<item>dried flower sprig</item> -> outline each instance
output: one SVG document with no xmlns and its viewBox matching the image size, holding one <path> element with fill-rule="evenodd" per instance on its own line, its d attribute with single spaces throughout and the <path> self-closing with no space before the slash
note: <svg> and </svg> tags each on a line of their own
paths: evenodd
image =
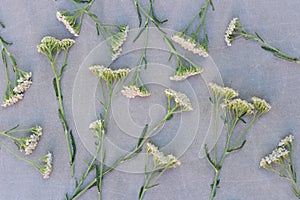
<svg viewBox="0 0 300 200">
<path fill-rule="evenodd" d="M 143 186 L 141 187 L 139 195 L 139 200 L 142 200 L 147 190 L 148 190 L 159 185 L 157 182 L 158 180 L 161 176 L 167 169 L 174 168 L 180 165 L 181 164 L 180 162 L 175 156 L 171 155 L 165 155 L 163 152 L 159 151 L 158 147 L 152 143 L 148 141 L 146 148 L 147 153 L 146 156 L 146 161 L 144 175 L 145 173 L 145 182 Z M 150 163 L 149 159 L 151 155 L 153 158 L 153 162 L 151 170 L 150 168 Z"/>
<path fill-rule="evenodd" d="M 259 119 L 271 109 L 271 105 L 264 100 L 257 97 L 252 97 L 252 104 L 246 101 L 236 97 L 238 96 L 238 92 L 230 88 L 221 86 L 214 83 L 210 83 L 209 85 L 211 93 L 210 101 L 211 101 L 213 109 L 214 123 L 214 142 L 211 155 L 208 151 L 207 145 L 205 145 L 205 149 L 206 155 L 208 161 L 215 170 L 214 180 L 212 186 L 211 184 L 212 189 L 210 199 L 214 199 L 218 187 L 220 183 L 220 173 L 225 160 L 230 153 L 241 150 L 244 146 L 246 142 L 245 137 L 251 128 L 257 121 Z M 218 134 L 218 127 L 220 115 L 226 128 L 226 138 L 227 136 L 226 144 L 224 150 L 221 154 L 221 156 L 218 156 L 217 146 Z M 235 129 L 239 122 L 245 123 L 245 127 L 242 130 L 240 134 L 234 134 Z M 250 116 L 253 117 L 248 125 L 243 117 Z M 232 136 L 237 137 L 233 140 Z"/>
<path fill-rule="evenodd" d="M 280 140 L 280 141 L 277 147 L 268 155 L 262 158 L 260 162 L 260 167 L 274 172 L 280 176 L 286 179 L 292 183 L 292 190 L 295 195 L 299 200 L 300 198 L 300 189 L 298 184 L 297 183 L 297 177 L 293 159 L 293 143 L 294 137 L 293 135 L 289 135 Z"/>
<path fill-rule="evenodd" d="M 77 7 L 76 9 L 65 11 L 57 11 L 56 18 L 57 16 L 58 21 L 62 22 L 70 33 L 77 37 L 80 32 L 84 15 L 86 15 L 94 22 L 96 27 L 97 33 L 99 35 L 105 40 L 110 37 L 111 37 L 110 41 L 110 45 L 112 60 L 116 59 L 121 55 L 122 49 L 123 44 L 126 40 L 129 29 L 129 26 L 122 26 L 115 24 L 105 24 L 100 22 L 96 14 L 90 12 L 89 10 L 95 0 L 85 1 L 71 0 Z M 115 27 L 116 31 L 111 29 Z"/>
<path fill-rule="evenodd" d="M 6 91 L 3 102 L 1 106 L 5 108 L 13 105 L 17 103 L 24 98 L 24 95 L 25 91 L 29 89 L 32 84 L 32 73 L 21 70 L 17 65 L 16 61 L 14 57 L 9 51 L 7 47 L 7 46 L 12 45 L 12 43 L 7 41 L 1 36 L 0 37 L 0 43 L 2 47 L 1 48 L 2 59 L 4 66 L 5 73 L 7 85 L 6 87 Z M 8 57 L 12 68 L 15 75 L 15 79 L 14 86 L 12 84 L 9 74 L 7 58 Z M 1 26 L 4 28 L 5 27 L 1 22 Z"/>
<path fill-rule="evenodd" d="M 75 41 L 71 39 L 67 38 L 60 40 L 50 36 L 46 36 L 41 40 L 41 44 L 37 46 L 38 51 L 46 56 L 51 64 L 52 69 L 54 74 L 53 85 L 59 105 L 58 114 L 60 119 L 63 126 L 69 156 L 69 160 L 71 168 L 71 173 L 74 177 L 74 163 L 76 152 L 76 147 L 74 137 L 72 131 L 69 127 L 66 119 L 64 107 L 63 102 L 63 98 L 61 90 L 61 80 L 63 76 L 65 69 L 67 65 L 67 61 L 70 48 L 74 45 Z M 64 57 L 62 65 L 59 69 L 57 61 L 60 54 L 64 53 Z"/>
<path fill-rule="evenodd" d="M 6 150 L 19 159 L 28 163 L 34 166 L 42 175 L 44 179 L 49 179 L 52 172 L 53 166 L 53 154 L 50 152 L 48 152 L 45 156 L 40 159 L 42 162 L 30 160 L 19 155 L 13 150 L 5 144 L 4 143 L 1 139 L 0 141 L 0 145 L 6 149 Z"/>
<path fill-rule="evenodd" d="M 144 145 L 153 134 L 162 127 L 164 123 L 171 119 L 174 114 L 176 114 L 192 110 L 192 107 L 190 101 L 186 95 L 180 92 L 170 89 L 166 89 L 165 94 L 168 99 L 167 108 L 167 112 L 160 122 L 159 122 L 150 130 L 148 130 L 148 125 L 146 125 L 141 134 L 139 138 L 135 147 L 130 151 L 126 154 L 122 156 L 113 163 L 110 167 L 104 168 L 105 161 L 106 160 L 101 160 L 100 167 L 98 167 L 98 173 L 96 173 L 95 179 L 82 188 L 82 183 L 77 186 L 74 192 L 70 198 L 69 197 L 66 199 L 76 199 L 83 194 L 89 189 L 94 186 L 98 186 L 98 191 L 101 200 L 102 194 L 102 181 L 103 177 L 113 170 L 122 163 L 134 158 L 141 152 Z M 90 127 L 94 128 L 98 127 L 97 122 L 91 124 Z M 105 152 L 100 158 L 105 159 Z M 175 162 L 173 164 L 172 166 L 175 166 Z M 101 149 L 100 152 L 104 153 Z M 103 105 L 109 105 L 108 103 Z M 99 143 L 103 144 L 102 141 Z M 103 124 L 105 121 L 103 119 Z M 169 156 L 170 160 L 172 158 Z M 175 161 L 173 158 L 172 161 Z M 107 116 L 106 114 L 103 116 Z"/>
<path fill-rule="evenodd" d="M 300 62 L 299 58 L 293 57 L 283 52 L 277 48 L 274 47 L 263 39 L 258 33 L 251 34 L 245 30 L 241 23 L 239 22 L 238 18 L 233 18 L 230 22 L 226 31 L 225 32 L 225 41 L 227 45 L 227 46 L 231 46 L 233 41 L 241 37 L 243 37 L 248 40 L 252 40 L 260 42 L 262 44 L 261 48 L 272 53 L 275 57 L 288 61 L 300 64 Z"/>
<path fill-rule="evenodd" d="M 18 127 L 18 125 L 7 131 L 1 132 L 0 131 L 0 135 L 6 136 L 8 138 L 17 145 L 17 146 L 21 152 L 25 152 L 26 155 L 28 155 L 32 153 L 35 150 L 42 135 L 42 127 L 38 126 L 35 126 L 31 128 L 27 129 L 17 129 Z M 16 137 L 11 134 L 16 133 L 18 132 L 29 132 L 31 133 L 30 136 L 22 137 Z"/>
<path fill-rule="evenodd" d="M 151 94 L 147 88 L 146 88 L 140 75 L 143 68 L 142 69 L 143 65 L 145 71 L 147 67 L 147 50 L 149 34 L 149 18 L 145 19 L 144 25 L 141 29 L 142 21 L 142 17 L 139 8 L 139 4 L 135 3 L 136 8 L 139 21 L 139 28 L 141 28 L 135 39 L 133 40 L 134 42 L 138 40 L 143 33 L 145 32 L 144 46 L 143 49 L 142 54 L 139 60 L 139 63 L 136 68 L 134 72 L 134 74 L 130 83 L 126 86 L 125 85 L 122 91 L 121 91 L 123 95 L 127 97 L 128 98 L 143 97 L 147 97 L 151 95 Z M 166 20 L 168 19 L 162 20 L 158 19 L 155 13 L 153 2 L 153 0 L 149 0 L 149 7 L 147 11 L 148 15 L 152 16 L 157 22 L 158 24 L 162 24 L 168 21 Z"/>
<path fill-rule="evenodd" d="M 201 7 L 201 8 L 188 24 L 181 32 L 174 35 L 171 38 L 173 41 L 181 46 L 185 49 L 199 55 L 200 56 L 204 57 L 208 57 L 208 36 L 206 28 L 206 16 L 208 7 L 211 6 L 214 12 L 214 8 L 212 0 L 206 0 L 206 1 L 205 5 Z M 189 36 L 188 33 L 189 29 L 198 17 L 201 19 L 199 24 L 194 32 L 192 32 Z M 200 32 L 203 28 L 204 36 L 202 40 L 201 41 L 200 36 Z"/>
<path fill-rule="evenodd" d="M 178 63 L 174 76 L 170 77 L 171 80 L 179 81 L 184 80 L 191 76 L 198 74 L 200 74 L 202 70 L 202 68 L 190 60 L 190 59 L 183 55 L 178 52 L 173 44 L 171 39 L 169 39 L 165 32 L 161 29 L 159 25 L 162 23 L 166 22 L 166 20 L 162 21 L 158 20 L 155 14 L 153 16 L 153 12 L 152 11 L 150 15 L 145 8 L 143 8 L 141 4 L 136 0 L 134 0 L 136 8 L 137 8 L 139 18 L 141 18 L 141 13 L 143 13 L 146 18 L 147 19 L 152 22 L 154 26 L 160 34 L 161 35 L 163 39 L 170 49 L 171 54 L 170 56 L 170 60 L 173 54 L 176 58 Z M 186 60 L 187 64 L 184 63 Z"/>
</svg>

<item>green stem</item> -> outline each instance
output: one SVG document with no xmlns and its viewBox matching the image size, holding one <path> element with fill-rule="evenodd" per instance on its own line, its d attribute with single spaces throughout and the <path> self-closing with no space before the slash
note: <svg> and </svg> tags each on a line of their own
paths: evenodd
<svg viewBox="0 0 300 200">
<path fill-rule="evenodd" d="M 14 141 L 16 140 L 18 141 L 21 139 L 16 137 L 15 137 L 5 133 L 6 132 L 0 132 L 0 136 L 1 135 L 5 136 Z"/>
<path fill-rule="evenodd" d="M 66 120 L 64 120 L 65 118 L 65 114 L 62 97 L 61 88 L 60 82 L 61 78 L 57 73 L 57 69 L 55 61 L 51 57 L 51 63 L 52 69 L 54 73 L 55 77 L 55 83 L 57 91 L 57 96 L 59 103 L 60 110 L 61 114 L 64 119 L 61 119 L 63 125 L 65 136 L 65 140 L 66 140 L 69 157 L 69 160 L 71 168 L 71 174 L 73 178 L 74 176 L 74 167 L 73 159 L 70 140 L 69 129 Z"/>
<path fill-rule="evenodd" d="M 40 166 L 38 164 L 31 160 L 25 158 L 21 156 L 16 153 L 10 148 L 6 145 L 0 140 L 0 142 L 1 146 L 2 146 L 13 155 L 19 159 L 28 163 L 32 165 L 37 169 L 40 170 Z"/>
<path fill-rule="evenodd" d="M 215 170 L 215 175 L 213 184 L 211 193 L 210 200 L 213 200 L 216 194 L 217 187 L 219 183 L 219 177 L 222 166 L 226 158 L 229 153 L 228 151 L 230 148 L 230 144 L 231 138 L 233 131 L 239 120 L 238 118 L 235 118 L 233 121 L 231 126 L 229 130 L 227 135 L 227 139 L 225 149 L 220 161 L 219 162 L 216 166 L 218 167 Z"/>
</svg>

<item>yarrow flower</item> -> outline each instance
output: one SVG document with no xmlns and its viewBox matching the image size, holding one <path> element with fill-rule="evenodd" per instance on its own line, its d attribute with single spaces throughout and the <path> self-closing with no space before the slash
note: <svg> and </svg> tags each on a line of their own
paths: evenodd
<svg viewBox="0 0 300 200">
<path fill-rule="evenodd" d="M 122 50 L 122 47 L 127 38 L 129 30 L 129 26 L 123 26 L 121 27 L 120 28 L 120 32 L 119 32 L 112 36 L 111 42 L 112 54 L 112 61 L 116 60 L 121 54 Z"/>
<path fill-rule="evenodd" d="M 142 97 L 146 97 L 151 95 L 151 94 L 144 86 L 138 87 L 135 85 L 127 85 L 126 87 L 125 85 L 121 91 L 122 94 L 128 98 Z"/>
<path fill-rule="evenodd" d="M 175 168 L 175 167 L 180 165 L 181 164 L 179 160 L 175 157 L 172 155 L 166 155 L 162 152 L 159 151 L 158 147 L 153 144 L 154 143 L 148 142 L 147 145 L 147 152 L 153 156 L 153 161 L 161 168 Z"/>
<path fill-rule="evenodd" d="M 224 96 L 226 102 L 227 101 L 228 101 L 238 96 L 238 91 L 234 90 L 231 88 L 227 87 L 223 87 L 215 83 L 209 83 L 209 86 L 214 96 L 216 96 L 218 98 L 223 98 Z"/>
<path fill-rule="evenodd" d="M 270 104 L 268 103 L 264 100 L 257 97 L 252 97 L 252 103 L 256 111 L 257 111 L 261 114 L 265 114 L 265 113 L 269 112 L 269 111 L 271 108 Z"/>
<path fill-rule="evenodd" d="M 225 32 L 225 36 L 224 34 L 226 44 L 228 45 L 226 46 L 231 46 L 231 43 L 233 39 L 233 35 L 235 31 L 235 30 L 237 26 L 238 28 L 239 24 L 238 18 L 233 18 L 230 22 L 228 26 L 226 31 Z"/>
<path fill-rule="evenodd" d="M 294 140 L 294 136 L 293 135 L 289 135 L 285 137 L 286 138 L 281 139 L 279 143 L 278 142 L 278 147 L 280 146 L 289 145 L 287 144 L 292 144 L 293 140 Z"/>
<path fill-rule="evenodd" d="M 37 46 L 38 50 L 38 52 L 42 53 L 46 55 L 53 54 L 53 52 L 61 49 L 61 44 L 60 40 L 57 39 L 51 36 L 45 36 L 41 41 L 41 42 L 42 43 Z"/>
<path fill-rule="evenodd" d="M 39 126 L 37 126 L 30 129 L 32 133 L 30 136 L 23 138 L 19 138 L 15 143 L 19 148 L 20 152 L 25 152 L 26 155 L 28 155 L 32 153 L 36 148 L 40 139 L 40 136 L 42 136 L 42 128 Z"/>
<path fill-rule="evenodd" d="M 285 147 L 281 146 L 279 147 L 278 147 L 272 151 L 272 153 L 268 155 L 263 158 L 262 159 L 260 162 L 260 167 L 266 168 L 267 167 L 273 163 L 274 163 L 278 162 L 281 158 L 285 158 L 289 153 L 289 152 Z"/>
<path fill-rule="evenodd" d="M 8 94 L 6 92 L 6 95 L 5 95 L 3 103 L 0 105 L 5 108 L 13 105 L 17 103 L 21 100 L 22 100 L 24 96 L 23 94 L 19 94 L 12 91 Z"/>
<path fill-rule="evenodd" d="M 199 67 L 189 67 L 185 65 L 182 61 L 180 61 L 178 62 L 179 66 L 176 68 L 176 72 L 172 77 L 171 75 L 170 80 L 179 81 L 185 80 L 190 77 L 201 73 L 202 71 L 203 70 Z"/>
<path fill-rule="evenodd" d="M 78 19 L 79 15 L 72 15 L 68 12 L 64 11 L 57 11 L 56 16 L 57 20 L 63 23 L 68 31 L 72 34 L 77 37 L 79 36 L 80 29 L 81 27 L 79 23 L 77 23 L 77 17 Z"/>
<path fill-rule="evenodd" d="M 194 54 L 198 54 L 200 56 L 204 57 L 208 57 L 208 53 L 206 48 L 199 43 L 194 39 L 185 35 L 186 34 L 181 33 L 177 33 L 171 37 L 172 40 L 181 46 L 185 49 L 194 53 Z"/>
<path fill-rule="evenodd" d="M 97 78 L 102 79 L 107 83 L 113 83 L 119 80 L 123 80 L 129 74 L 130 70 L 129 68 L 125 68 L 116 70 L 113 70 L 109 68 L 105 67 L 102 65 L 96 65 L 91 67 L 90 66 L 90 70 L 95 74 Z"/>
<path fill-rule="evenodd" d="M 68 49 L 75 44 L 75 40 L 69 38 L 65 38 L 61 40 L 60 44 L 62 48 L 62 49 L 66 50 L 70 50 Z"/>
<path fill-rule="evenodd" d="M 193 109 L 190 101 L 188 97 L 184 94 L 180 92 L 170 89 L 166 89 L 165 92 L 166 96 L 170 99 L 174 99 L 175 103 L 179 106 L 181 107 L 186 111 L 192 111 Z"/>
<path fill-rule="evenodd" d="M 50 152 L 48 152 L 41 160 L 45 163 L 40 169 L 41 174 L 42 174 L 44 179 L 46 179 L 50 178 L 51 172 L 52 174 L 53 162 L 53 154 Z"/>
<path fill-rule="evenodd" d="M 245 100 L 239 99 L 234 99 L 223 105 L 227 109 L 231 112 L 235 114 L 235 116 L 239 117 L 245 114 L 249 115 L 253 113 L 254 106 L 250 103 Z"/>
<path fill-rule="evenodd" d="M 29 72 L 24 72 L 20 70 L 18 70 L 17 75 L 16 85 L 13 89 L 13 91 L 17 94 L 23 93 L 27 90 L 29 89 L 32 84 L 31 77 L 32 77 L 32 73 L 31 72 L 27 73 Z"/>
</svg>

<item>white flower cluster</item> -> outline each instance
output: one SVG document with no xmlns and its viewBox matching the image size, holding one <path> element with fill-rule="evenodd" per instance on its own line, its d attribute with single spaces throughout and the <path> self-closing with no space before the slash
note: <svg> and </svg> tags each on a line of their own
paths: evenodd
<svg viewBox="0 0 300 200">
<path fill-rule="evenodd" d="M 69 16 L 65 14 L 61 11 L 57 11 L 56 16 L 57 20 L 63 23 L 68 31 L 72 34 L 77 37 L 79 36 L 80 29 L 80 25 L 77 25 L 76 22 L 77 18 L 73 16 Z"/>
<path fill-rule="evenodd" d="M 191 70 L 193 71 L 186 71 L 180 74 L 177 74 L 177 73 L 169 78 L 171 79 L 169 80 L 177 81 L 181 81 L 185 80 L 190 77 L 201 73 L 203 71 L 201 70 L 197 71 Z"/>
<path fill-rule="evenodd" d="M 225 32 L 225 36 L 224 34 L 226 44 L 228 45 L 226 46 L 231 46 L 231 37 L 235 29 L 238 22 L 238 18 L 233 18 L 230 22 L 228 26 L 226 31 Z"/>
<path fill-rule="evenodd" d="M 209 86 L 211 90 L 215 97 L 216 96 L 218 98 L 222 98 L 224 97 L 226 101 L 230 100 L 238 96 L 238 91 L 236 91 L 231 88 L 227 87 L 223 87 L 215 83 L 209 83 Z"/>
<path fill-rule="evenodd" d="M 293 140 L 294 140 L 294 136 L 293 135 L 289 135 L 285 137 L 286 138 L 281 139 L 278 145 L 278 146 L 282 146 L 290 144 L 292 144 Z"/>
<path fill-rule="evenodd" d="M 146 90 L 142 90 L 138 87 L 135 85 L 127 85 L 129 86 L 124 86 L 122 90 L 121 91 L 122 94 L 128 98 L 142 97 L 146 97 L 152 95 Z"/>
<path fill-rule="evenodd" d="M 277 162 L 282 158 L 285 158 L 289 153 L 289 151 L 283 146 L 279 146 L 281 147 L 278 147 L 274 150 L 273 150 L 271 154 L 268 155 L 263 158 L 262 159 L 260 162 L 260 167 L 266 168 L 267 166 Z"/>
<path fill-rule="evenodd" d="M 231 112 L 235 114 L 235 116 L 239 117 L 245 114 L 250 115 L 253 113 L 254 107 L 253 105 L 245 100 L 238 98 L 239 99 L 234 99 L 223 105 L 226 108 Z"/>
<path fill-rule="evenodd" d="M 44 158 L 42 159 L 45 163 L 41 169 L 40 171 L 43 176 L 44 179 L 46 179 L 50 178 L 50 176 L 52 172 L 53 156 L 51 152 L 48 152 Z"/>
<path fill-rule="evenodd" d="M 275 163 L 279 161 L 283 158 L 283 159 L 286 158 L 290 151 L 286 148 L 290 148 L 290 146 L 292 143 L 294 139 L 294 137 L 293 135 L 289 135 L 279 141 L 277 148 L 272 151 L 272 153 L 264 157 L 260 162 L 260 167 L 266 168 L 267 167 L 273 163 Z"/>
<path fill-rule="evenodd" d="M 204 57 L 208 57 L 208 53 L 206 49 L 200 44 L 199 44 L 194 40 L 185 36 L 184 34 L 180 33 L 178 34 L 176 34 L 171 37 L 172 40 L 181 46 L 185 49 L 194 53 L 194 54 L 198 54 L 200 56 Z"/>
<path fill-rule="evenodd" d="M 18 94 L 12 93 L 9 97 L 5 98 L 1 106 L 5 108 L 13 105 L 17 103 L 18 102 L 23 99 L 24 95 L 21 93 L 22 94 Z"/>
<path fill-rule="evenodd" d="M 252 97 L 252 102 L 256 111 L 257 111 L 261 114 L 263 114 L 269 112 L 271 108 L 271 105 L 264 100 L 257 97 Z"/>
<path fill-rule="evenodd" d="M 112 36 L 111 42 L 112 52 L 112 61 L 116 60 L 121 54 L 122 52 L 122 47 L 127 38 L 129 30 L 129 26 L 127 26 L 123 28 L 122 27 L 121 31 L 116 34 Z"/>
<path fill-rule="evenodd" d="M 150 142 L 148 142 L 147 145 L 146 150 L 147 148 L 147 152 L 153 156 L 153 161 L 161 167 L 164 168 L 175 168 L 175 167 L 180 165 L 181 164 L 180 162 L 175 156 L 171 155 L 164 155 L 164 153 L 160 152 L 157 146 L 156 146 Z"/>
<path fill-rule="evenodd" d="M 107 83 L 113 83 L 113 82 L 118 80 L 123 79 L 129 74 L 130 70 L 129 68 L 124 68 L 116 70 L 113 70 L 102 65 L 95 65 L 89 68 L 98 78 L 102 79 Z"/>
<path fill-rule="evenodd" d="M 25 73 L 25 75 L 20 77 L 17 81 L 17 85 L 14 87 L 13 91 L 18 94 L 23 93 L 28 89 L 29 89 L 32 84 L 31 78 L 32 74 L 30 71 L 29 73 Z"/>
<path fill-rule="evenodd" d="M 41 135 L 42 137 L 42 128 L 39 126 L 35 127 L 34 127 L 31 129 L 32 133 L 30 136 L 23 139 L 25 141 L 20 144 L 19 148 L 21 152 L 25 152 L 26 155 L 28 155 L 32 153 L 34 151 L 38 144 L 40 137 Z"/>
<path fill-rule="evenodd" d="M 184 111 L 192 111 L 193 109 L 190 101 L 188 97 L 184 94 L 180 92 L 179 92 L 171 89 L 167 89 L 166 88 L 165 93 L 168 98 L 173 98 L 176 104 L 177 104 L 181 107 L 183 107 Z"/>
</svg>

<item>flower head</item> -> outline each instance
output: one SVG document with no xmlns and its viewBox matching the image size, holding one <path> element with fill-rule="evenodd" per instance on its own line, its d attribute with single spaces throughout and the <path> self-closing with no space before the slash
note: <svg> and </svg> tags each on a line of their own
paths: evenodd
<svg viewBox="0 0 300 200">
<path fill-rule="evenodd" d="M 231 46 L 231 43 L 233 39 L 233 35 L 235 31 L 235 30 L 237 26 L 238 28 L 239 24 L 238 18 L 233 18 L 230 22 L 228 26 L 226 31 L 225 32 L 225 36 L 224 34 L 226 44 L 228 45 L 226 46 Z"/>
<path fill-rule="evenodd" d="M 170 89 L 166 89 L 165 92 L 166 96 L 170 99 L 174 99 L 175 103 L 179 106 L 183 108 L 184 111 L 189 111 L 193 110 L 191 103 L 188 97 L 184 94 L 180 92 Z"/>
<path fill-rule="evenodd" d="M 68 50 L 69 48 L 75 44 L 75 40 L 69 38 L 65 38 L 61 40 L 61 46 L 64 50 Z"/>
<path fill-rule="evenodd" d="M 120 32 L 119 32 L 112 36 L 111 42 L 112 54 L 112 59 L 113 61 L 117 59 L 121 54 L 122 50 L 122 47 L 127 38 L 129 30 L 129 26 L 124 26 L 120 27 Z"/>
<path fill-rule="evenodd" d="M 269 112 L 269 111 L 271 108 L 270 104 L 268 103 L 264 100 L 257 97 L 252 97 L 252 103 L 254 106 L 255 110 L 262 114 L 264 114 L 268 112 Z"/>
<path fill-rule="evenodd" d="M 40 169 L 41 174 L 42 174 L 44 179 L 46 179 L 50 178 L 51 172 L 52 174 L 53 162 L 53 154 L 50 152 L 48 152 L 41 160 L 45 163 Z"/>
<path fill-rule="evenodd" d="M 293 140 L 294 140 L 294 136 L 293 135 L 289 135 L 285 137 L 286 138 L 281 139 L 278 145 L 278 146 L 282 146 L 290 144 L 292 144 Z"/>
<path fill-rule="evenodd" d="M 253 105 L 246 101 L 247 100 L 238 99 L 234 99 L 225 104 L 225 106 L 230 112 L 234 113 L 236 117 L 241 117 L 241 116 L 246 114 L 249 115 L 253 113 L 253 109 L 254 109 Z"/>
<path fill-rule="evenodd" d="M 238 91 L 236 91 L 231 88 L 227 87 L 223 87 L 215 83 L 209 83 L 209 86 L 214 96 L 218 98 L 222 98 L 224 97 L 226 102 L 227 101 L 232 100 L 234 98 L 238 96 Z"/>
<path fill-rule="evenodd" d="M 208 54 L 207 49 L 193 38 L 191 37 L 189 37 L 183 33 L 177 33 L 171 37 L 172 40 L 181 46 L 185 49 L 194 53 L 194 54 L 198 54 L 200 56 L 204 57 L 208 57 Z"/>
<path fill-rule="evenodd" d="M 158 167 L 165 168 L 174 168 L 179 165 L 180 165 L 180 162 L 175 156 L 171 155 L 165 155 L 163 152 L 159 151 L 158 147 L 152 143 L 150 142 L 148 142 L 147 145 L 147 153 L 152 155 L 153 156 L 153 160 L 155 164 L 160 166 Z"/>
<path fill-rule="evenodd" d="M 282 158 L 286 158 L 289 153 L 289 149 L 288 151 L 285 147 L 281 146 L 278 147 L 272 151 L 273 152 L 263 158 L 262 159 L 260 162 L 260 167 L 266 168 L 270 165 L 274 163 L 276 163 Z"/>
<path fill-rule="evenodd" d="M 15 88 L 14 86 L 13 91 L 17 94 L 23 93 L 27 90 L 29 89 L 32 84 L 31 77 L 32 77 L 32 73 L 30 72 L 26 72 L 18 69 L 16 72 L 16 76 L 17 78 Z"/>
<path fill-rule="evenodd" d="M 41 40 L 41 44 L 40 44 L 37 46 L 38 50 L 38 52 L 42 53 L 46 55 L 50 54 L 48 53 L 52 54 L 53 52 L 58 50 L 61 49 L 61 44 L 60 40 L 57 39 L 51 36 L 47 36 L 45 37 Z"/>
<path fill-rule="evenodd" d="M 150 93 L 144 86 L 138 87 L 135 85 L 127 85 L 129 86 L 124 86 L 122 90 L 121 91 L 122 94 L 128 98 L 142 97 L 146 97 L 151 95 Z"/>
<path fill-rule="evenodd" d="M 171 80 L 177 81 L 181 81 L 186 79 L 190 77 L 201 73 L 202 71 L 203 70 L 199 67 L 187 67 L 183 66 L 185 67 L 177 67 L 175 75 L 171 76 L 170 79 Z"/>
<path fill-rule="evenodd" d="M 72 15 L 68 12 L 62 11 L 57 11 L 56 16 L 57 20 L 63 23 L 68 31 L 75 36 L 78 37 L 79 35 L 80 30 L 81 26 L 78 22 L 77 24 L 77 19 L 79 16 Z"/>
<path fill-rule="evenodd" d="M 109 68 L 105 67 L 101 65 L 97 65 L 90 67 L 90 70 L 98 77 L 96 78 L 103 79 L 106 83 L 110 83 L 111 84 L 119 80 L 123 80 L 129 74 L 130 70 L 129 68 L 125 68 L 116 70 L 113 70 Z"/>
<path fill-rule="evenodd" d="M 10 93 L 12 94 L 7 94 L 5 95 L 3 103 L 0 105 L 5 108 L 13 105 L 17 103 L 21 100 L 23 99 L 24 95 L 22 94 L 17 94 L 14 92 Z"/>
<path fill-rule="evenodd" d="M 25 152 L 26 155 L 28 155 L 32 153 L 36 148 L 38 144 L 40 137 L 41 135 L 42 137 L 42 128 L 39 126 L 35 126 L 37 127 L 33 127 L 30 129 L 32 133 L 30 136 L 23 138 L 19 138 L 21 139 L 17 141 L 16 144 L 19 148 L 20 152 Z"/>
</svg>

